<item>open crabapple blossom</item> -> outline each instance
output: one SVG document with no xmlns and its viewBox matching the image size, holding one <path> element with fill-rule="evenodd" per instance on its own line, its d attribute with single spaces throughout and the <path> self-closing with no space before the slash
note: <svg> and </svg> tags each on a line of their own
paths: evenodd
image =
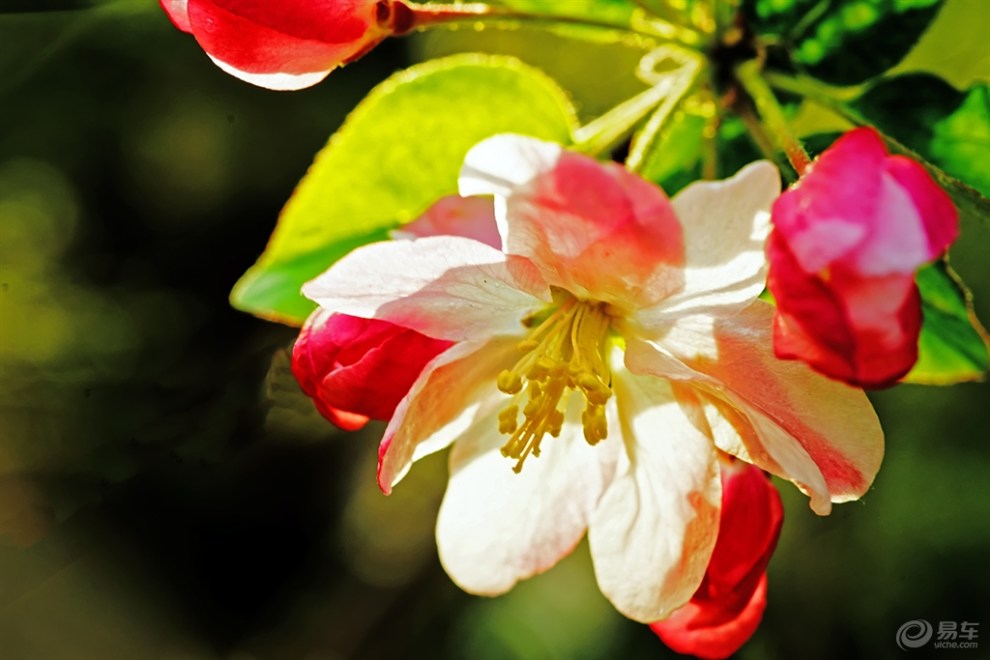
<svg viewBox="0 0 990 660">
<path fill-rule="evenodd" d="M 752 635 L 759 625 L 766 607 L 767 565 L 776 546 L 783 519 L 783 510 L 779 494 L 764 473 L 757 468 L 741 461 L 729 459 L 722 462 L 722 506 L 717 540 L 702 583 L 689 602 L 665 620 L 651 624 L 653 631 L 671 648 L 678 652 L 710 660 L 726 658 L 736 652 Z"/>
<path fill-rule="evenodd" d="M 990 269 L 984 267 L 990 224 L 990 0 L 17 0 L 0 4 L 0 105 L 8 128 L 0 149 L 0 660 L 173 657 L 640 660 L 667 657 L 828 660 L 977 647 L 990 584 L 987 501 L 990 365 Z"/>
<path fill-rule="evenodd" d="M 450 479 L 437 522 L 438 547 L 445 570 L 462 588 L 477 594 L 500 594 L 521 580 L 549 569 L 587 533 L 599 588 L 622 614 L 647 624 L 664 618 L 689 601 L 701 584 L 716 542 L 722 496 L 719 457 L 721 451 L 793 482 L 808 495 L 814 512 L 828 514 L 832 503 L 857 499 L 869 488 L 883 456 L 882 431 L 864 392 L 819 376 L 802 363 L 775 360 L 771 346 L 772 308 L 758 299 L 766 278 L 765 240 L 770 227 L 769 210 L 781 187 L 776 169 L 767 162 L 752 163 L 728 180 L 695 182 L 669 200 L 659 188 L 613 163 L 603 164 L 554 144 L 516 135 L 497 135 L 473 147 L 467 155 L 460 177 L 461 195 L 493 195 L 502 250 L 462 236 L 440 236 L 377 243 L 358 248 L 302 288 L 305 295 L 328 311 L 389 322 L 454 345 L 427 364 L 391 417 L 380 448 L 379 485 L 387 494 L 417 459 L 451 444 Z"/>
<path fill-rule="evenodd" d="M 313 399 L 318 410 L 330 421 L 344 430 L 355 430 L 364 426 L 369 419 L 388 420 L 427 363 L 453 344 L 448 341 L 433 339 L 413 330 L 383 320 L 367 319 L 331 312 L 318 308 L 307 319 L 293 348 L 292 370 L 303 391 Z M 443 235 L 454 235 L 475 239 L 497 248 L 501 245 L 495 222 L 491 200 L 450 196 L 437 201 L 419 218 L 393 233 L 396 239 Z"/>
<path fill-rule="evenodd" d="M 958 214 L 951 200 L 919 164 L 903 156 L 889 156 L 880 136 L 870 128 L 851 130 L 826 150 L 793 187 L 781 195 L 773 207 L 774 229 L 769 240 L 769 288 L 778 303 L 774 323 L 774 344 L 777 357 L 803 360 L 822 373 L 854 385 L 877 387 L 890 385 L 906 374 L 917 360 L 922 313 L 915 272 L 922 265 L 942 255 L 958 234 Z"/>
<path fill-rule="evenodd" d="M 361 56 L 389 35 L 402 30 L 402 11 L 389 0 L 282 0 L 278 2 L 256 2 L 241 0 L 159 0 L 162 6 L 176 27 L 193 35 L 206 53 L 221 69 L 240 79 L 262 87 L 278 90 L 295 90 L 311 86 L 321 81 L 334 69 Z"/>
</svg>

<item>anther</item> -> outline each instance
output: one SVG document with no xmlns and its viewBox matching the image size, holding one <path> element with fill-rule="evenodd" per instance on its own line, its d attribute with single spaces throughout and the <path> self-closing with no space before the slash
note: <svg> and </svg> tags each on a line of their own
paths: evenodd
<svg viewBox="0 0 990 660">
<path fill-rule="evenodd" d="M 518 406 L 512 405 L 500 412 L 498 416 L 499 422 L 499 431 L 503 434 L 511 434 L 515 432 L 518 427 L 517 419 L 518 415 Z"/>
<path fill-rule="evenodd" d="M 539 343 L 535 340 L 531 339 L 526 339 L 519 342 L 516 347 L 518 351 L 526 353 L 538 347 Z"/>
<path fill-rule="evenodd" d="M 504 370 L 497 376 L 497 386 L 499 390 L 507 394 L 515 394 L 522 390 L 522 380 L 520 375 L 513 370 Z"/>
<path fill-rule="evenodd" d="M 531 380 L 542 381 L 547 380 L 551 373 L 551 371 L 556 365 L 552 360 L 542 355 L 532 366 L 527 373 L 527 378 Z"/>
</svg>

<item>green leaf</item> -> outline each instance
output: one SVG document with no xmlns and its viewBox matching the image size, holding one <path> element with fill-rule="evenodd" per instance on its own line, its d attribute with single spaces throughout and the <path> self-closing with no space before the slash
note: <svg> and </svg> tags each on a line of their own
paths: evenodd
<svg viewBox="0 0 990 660">
<path fill-rule="evenodd" d="M 468 148 L 493 134 L 513 132 L 569 144 L 577 120 L 565 93 L 546 75 L 511 58 L 479 55 L 459 55 L 418 65 L 391 77 L 366 96 L 316 158 L 282 212 L 269 245 L 257 263 L 240 278 L 230 297 L 235 308 L 288 323 L 301 323 L 315 306 L 298 292 L 302 284 L 316 276 L 357 246 L 387 238 L 387 231 L 418 216 L 437 198 L 457 192 L 457 175 Z"/>
<path fill-rule="evenodd" d="M 921 73 L 903 75 L 881 81 L 871 87 L 852 104 L 869 122 L 937 165 L 948 174 L 968 184 L 985 196 L 990 195 L 990 84 L 983 83 L 964 92 L 957 90 L 936 76 Z"/>
<path fill-rule="evenodd" d="M 835 84 L 849 85 L 861 82 L 883 73 L 904 58 L 925 31 L 945 0 L 743 0 L 744 12 L 756 33 L 783 47 L 789 53 L 791 64 L 817 78 Z"/>
<path fill-rule="evenodd" d="M 946 384 L 983 379 L 990 365 L 987 334 L 974 315 L 970 294 L 943 260 L 930 265 L 918 271 L 917 282 L 921 292 L 924 321 L 919 341 L 919 360 L 903 381 L 924 384 Z"/>
</svg>

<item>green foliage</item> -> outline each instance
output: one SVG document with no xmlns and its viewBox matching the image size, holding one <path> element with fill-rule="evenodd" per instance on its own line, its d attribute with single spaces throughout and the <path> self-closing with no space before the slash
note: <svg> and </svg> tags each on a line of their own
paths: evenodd
<svg viewBox="0 0 990 660">
<path fill-rule="evenodd" d="M 990 366 L 986 332 L 980 325 L 973 312 L 970 294 L 952 271 L 944 262 L 937 262 L 919 270 L 917 281 L 922 297 L 924 321 L 919 342 L 919 360 L 905 378 L 905 382 L 929 384 L 948 384 L 962 381 L 982 379 Z"/>
<path fill-rule="evenodd" d="M 744 0 L 744 10 L 757 34 L 770 37 L 789 51 L 791 63 L 815 77 L 834 84 L 848 85 L 859 83 L 882 73 L 899 62 L 916 43 L 943 4 L 943 0 Z"/>
<path fill-rule="evenodd" d="M 557 85 L 543 74 L 510 58 L 472 55 L 449 57 L 413 67 L 384 81 L 357 107 L 319 155 L 282 212 L 268 248 L 256 264 L 239 280 L 230 297 L 234 306 L 245 311 L 291 323 L 303 321 L 314 306 L 298 292 L 301 286 L 358 245 L 386 238 L 388 230 L 415 218 L 439 197 L 456 193 L 456 179 L 463 157 L 471 146 L 496 133 L 516 132 L 568 144 L 576 122 L 570 102 Z"/>
<path fill-rule="evenodd" d="M 852 104 L 871 124 L 914 150 L 950 175 L 959 179 L 986 196 L 990 195 L 990 83 L 979 84 L 964 92 L 958 91 L 940 78 L 927 74 L 907 74 L 880 81 L 871 87 Z"/>
</svg>

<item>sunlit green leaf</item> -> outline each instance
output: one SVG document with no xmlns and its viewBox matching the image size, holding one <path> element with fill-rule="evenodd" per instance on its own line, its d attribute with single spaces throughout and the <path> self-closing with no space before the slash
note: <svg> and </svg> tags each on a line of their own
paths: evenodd
<svg viewBox="0 0 990 660">
<path fill-rule="evenodd" d="M 982 379 L 990 366 L 988 351 L 987 334 L 973 314 L 970 294 L 944 262 L 938 262 L 920 270 L 916 279 L 922 296 L 924 321 L 919 342 L 919 359 L 913 369 L 905 378 L 905 382 L 932 384 L 943 384 Z"/>
<path fill-rule="evenodd" d="M 757 34 L 771 37 L 771 41 L 789 52 L 791 63 L 820 79 L 837 84 L 855 84 L 876 76 L 898 63 L 916 43 L 943 4 L 943 0 L 744 0 L 744 10 Z"/>
<path fill-rule="evenodd" d="M 498 133 L 514 132 L 567 143 L 576 124 L 572 107 L 563 91 L 544 74 L 509 57 L 461 55 L 425 63 L 399 73 L 379 85 L 353 112 L 319 155 L 283 210 L 268 248 L 256 264 L 239 280 L 230 297 L 238 309 L 292 323 L 304 320 L 314 305 L 299 293 L 300 286 L 357 246 L 385 238 L 388 230 L 415 217 L 440 196 L 456 193 L 456 177 L 467 149 L 485 138 Z"/>
</svg>

